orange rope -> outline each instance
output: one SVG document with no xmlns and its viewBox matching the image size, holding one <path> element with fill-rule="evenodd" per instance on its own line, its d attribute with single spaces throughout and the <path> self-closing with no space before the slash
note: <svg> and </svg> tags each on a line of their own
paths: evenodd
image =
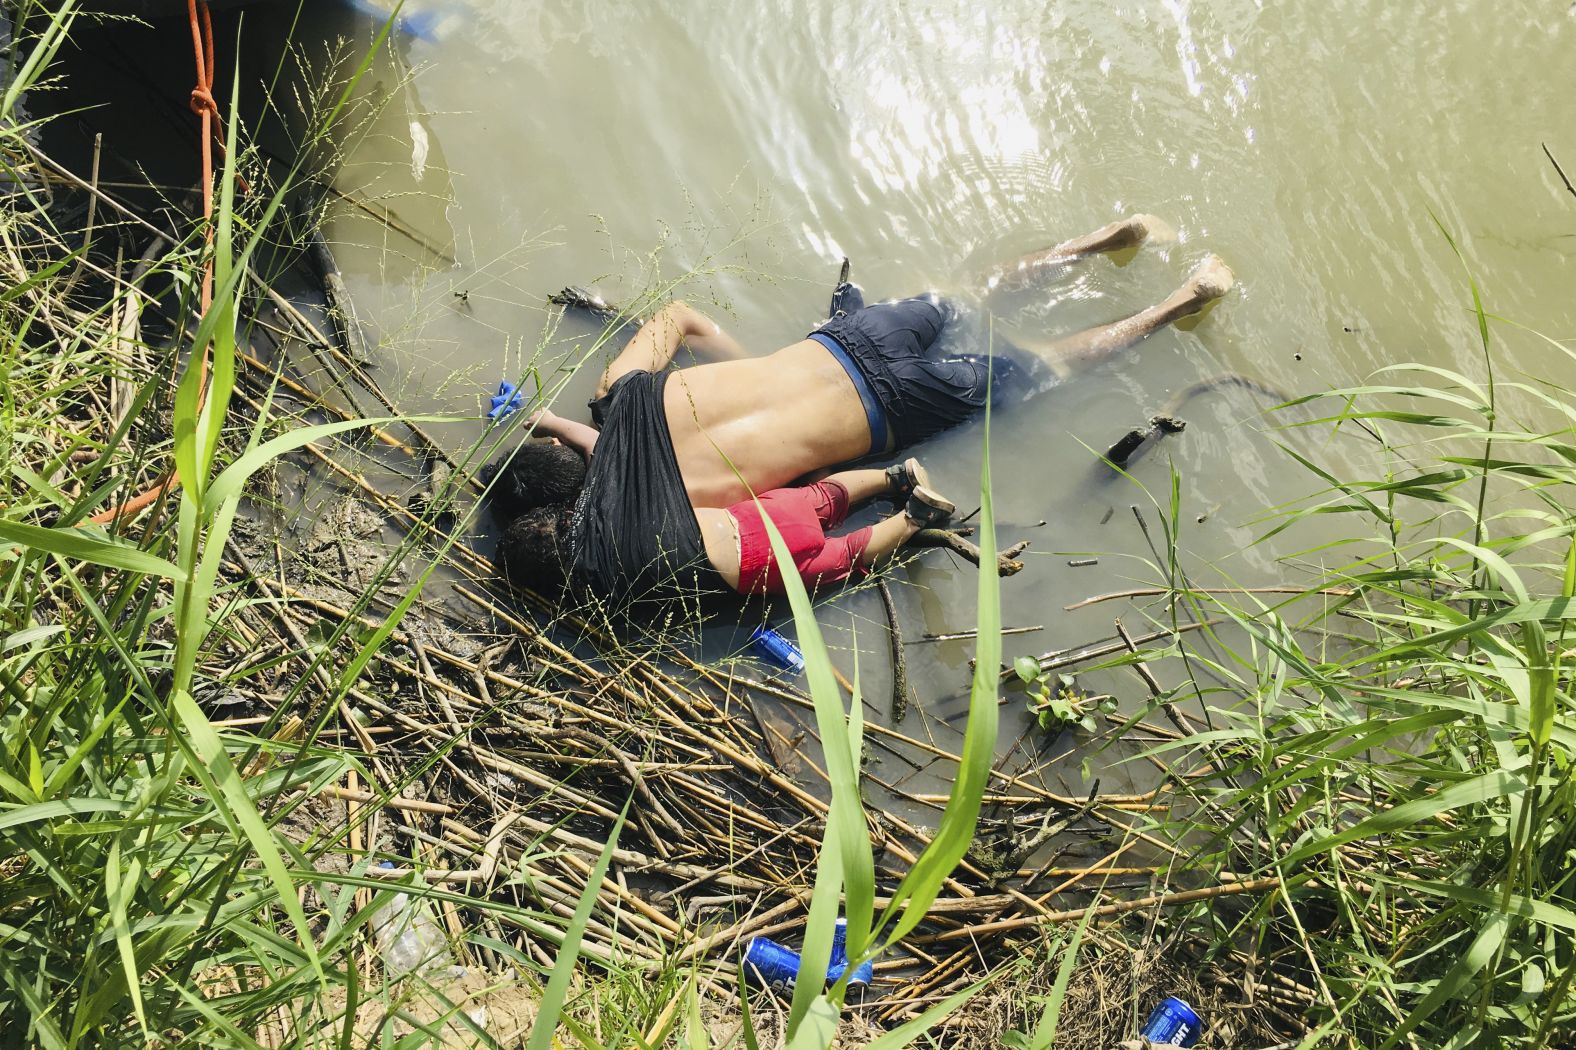
<svg viewBox="0 0 1576 1050">
<path fill-rule="evenodd" d="M 201 121 L 201 167 L 205 229 L 205 257 L 200 295 L 200 315 L 206 315 L 212 304 L 213 260 L 213 146 L 216 139 L 223 150 L 221 116 L 213 93 L 215 66 L 213 35 L 208 0 L 187 0 L 196 66 L 197 86 L 192 91 L 190 105 Z M 173 490 L 177 482 L 173 471 L 152 487 L 116 506 L 87 518 L 86 523 L 106 524 L 139 512 Z M 198 413 L 204 405 L 208 363 L 208 348 L 206 344 L 197 350 L 199 374 Z"/>
<path fill-rule="evenodd" d="M 190 107 L 201 119 L 201 162 L 204 215 L 206 226 L 205 243 L 210 252 L 204 270 L 201 294 L 201 310 L 204 315 L 212 304 L 212 267 L 211 251 L 214 235 L 212 223 L 213 173 L 213 143 L 217 138 L 222 152 L 223 146 L 221 115 L 213 93 L 215 71 L 214 48 L 208 0 L 188 0 L 188 5 L 196 63 L 197 83 L 191 94 Z M 207 357 L 205 351 L 202 358 L 205 369 Z"/>
</svg>

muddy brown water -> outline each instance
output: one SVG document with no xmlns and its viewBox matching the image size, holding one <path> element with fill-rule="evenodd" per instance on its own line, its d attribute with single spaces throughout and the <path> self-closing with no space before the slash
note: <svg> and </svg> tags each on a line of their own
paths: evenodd
<svg viewBox="0 0 1576 1050">
<path fill-rule="evenodd" d="M 763 354 L 797 338 L 820 317 L 842 256 L 873 298 L 954 286 L 982 265 L 1143 210 L 1174 225 L 1175 241 L 1071 269 L 1003 321 L 1027 332 L 1066 332 L 1122 315 L 1166 295 L 1205 252 L 1219 252 L 1239 275 L 1238 290 L 1191 331 L 1171 332 L 995 421 L 990 435 L 1001 542 L 1032 541 L 1027 570 L 1002 584 L 1003 622 L 1043 630 L 1006 639 L 1009 658 L 1110 636 L 1116 615 L 1140 633 L 1160 610 L 1116 602 L 1065 613 L 1068 603 L 1162 578 L 1131 506 L 1141 507 L 1157 543 L 1173 467 L 1180 478 L 1180 548 L 1195 582 L 1279 583 L 1293 573 L 1278 559 L 1329 539 L 1328 523 L 1254 544 L 1270 511 L 1317 485 L 1274 446 L 1285 439 L 1340 461 L 1362 451 L 1275 431 L 1261 416 L 1263 400 L 1241 389 L 1202 396 L 1181 410 L 1190 428 L 1134 468 L 1138 484 L 1102 477 L 1091 456 L 1202 376 L 1238 371 L 1295 395 L 1361 382 L 1385 365 L 1412 360 L 1481 375 L 1464 275 L 1434 219 L 1458 239 L 1494 311 L 1558 336 L 1576 323 L 1569 282 L 1576 209 L 1538 148 L 1544 141 L 1576 167 L 1576 113 L 1557 102 L 1572 89 L 1576 14 L 1563 3 L 1400 5 L 1350 0 L 1321 5 L 1224 2 L 920 4 L 658 3 L 623 5 L 458 0 L 406 5 L 420 34 L 402 33 L 378 78 L 389 105 L 340 173 L 340 188 L 380 199 L 423 237 L 424 246 L 342 209 L 333 230 L 358 303 L 401 363 L 404 408 L 476 413 L 487 389 L 531 359 L 548 366 L 581 359 L 596 329 L 572 317 L 553 330 L 542 296 L 565 283 L 590 283 L 617 299 L 671 283 Z M 896 573 L 894 592 L 907 637 L 964 630 L 974 623 L 975 570 L 934 552 Z M 866 590 L 826 600 L 819 615 L 845 672 L 858 666 L 875 718 L 887 717 L 887 651 L 880 602 Z M 905 731 L 954 742 L 971 643 L 909 644 L 909 671 L 919 696 Z M 984 435 L 978 423 L 952 431 L 919 449 L 941 489 L 974 507 Z M 1074 736 L 1055 742 L 1047 783 L 1077 792 L 1090 774 L 1115 787 L 1132 769 Z M 1535 340 L 1510 337 L 1497 350 L 1504 370 L 1550 375 L 1564 360 Z M 755 612 L 708 628 L 704 655 L 719 660 L 741 645 Z M 1086 675 L 1083 685 L 1136 702 L 1143 684 L 1127 669 Z M 558 411 L 580 414 L 599 356 L 558 394 Z M 366 35 L 365 16 L 321 10 L 325 30 Z M 1026 728 L 1014 696 L 1001 730 L 1005 752 Z"/>
<path fill-rule="evenodd" d="M 1063 611 L 1086 596 L 1155 583 L 1163 577 L 1131 507 L 1139 506 L 1157 544 L 1174 468 L 1180 481 L 1179 545 L 1194 583 L 1278 584 L 1297 572 L 1280 560 L 1334 538 L 1331 519 L 1254 544 L 1272 510 L 1318 486 L 1274 445 L 1281 440 L 1336 463 L 1362 457 L 1362 447 L 1272 429 L 1260 397 L 1239 389 L 1203 395 L 1179 411 L 1190 426 L 1135 466 L 1136 483 L 1103 477 L 1092 456 L 1199 378 L 1235 371 L 1296 395 L 1362 382 L 1397 361 L 1482 373 L 1464 274 L 1439 226 L 1459 241 L 1493 311 L 1560 338 L 1576 329 L 1569 260 L 1576 243 L 1576 207 L 1538 148 L 1543 141 L 1576 172 L 1575 6 L 1557 2 L 1263 4 L 1253 0 L 964 4 L 876 0 L 862 5 L 653 1 L 636 5 L 496 0 L 415 0 L 368 87 L 384 108 L 347 156 L 337 186 L 399 216 L 396 230 L 351 207 L 335 209 L 331 232 L 359 312 L 382 340 L 382 380 L 406 411 L 478 415 L 500 378 L 519 379 L 532 364 L 558 391 L 555 408 L 578 417 L 600 362 L 592 323 L 545 309 L 545 293 L 578 282 L 623 300 L 670 285 L 762 354 L 798 338 L 819 319 L 844 254 L 872 298 L 954 287 L 982 266 L 1140 210 L 1166 219 L 1176 238 L 1068 270 L 1001 320 L 1021 333 L 1061 333 L 1114 318 L 1162 298 L 1207 251 L 1221 254 L 1238 274 L 1238 289 L 1192 330 L 1170 332 L 994 421 L 990 437 L 1001 542 L 1032 541 L 1025 572 L 1002 583 L 1004 624 L 1043 628 L 1005 640 L 1008 658 L 1110 637 L 1116 615 L 1141 634 L 1161 610 L 1123 602 Z M 908 639 L 974 625 L 975 570 L 932 552 L 894 574 L 895 598 Z M 858 666 L 874 719 L 888 717 L 887 641 L 879 599 L 866 589 L 825 600 L 819 618 L 846 673 Z M 962 640 L 907 646 L 917 698 L 904 731 L 949 747 L 955 743 L 972 645 Z M 941 490 L 974 507 L 984 433 L 973 423 L 919 448 Z M 1053 742 L 1045 783 L 1077 794 L 1090 774 L 1117 788 L 1136 768 L 1074 734 Z M 310 5 L 301 39 L 371 40 L 370 1 Z M 1558 377 L 1566 358 L 1536 339 L 1506 332 L 1496 352 L 1503 375 Z M 714 661 L 739 651 L 758 609 L 708 626 L 701 654 Z M 1000 746 L 1015 767 L 1035 761 L 1019 697 L 1010 693 Z M 1084 686 L 1137 703 L 1144 686 L 1128 669 L 1084 675 Z M 939 767 L 914 776 L 900 761 L 885 770 L 911 790 L 934 790 Z M 442 429 L 457 450 L 483 434 L 480 421 Z M 1313 568 L 1340 552 L 1298 558 Z"/>
</svg>

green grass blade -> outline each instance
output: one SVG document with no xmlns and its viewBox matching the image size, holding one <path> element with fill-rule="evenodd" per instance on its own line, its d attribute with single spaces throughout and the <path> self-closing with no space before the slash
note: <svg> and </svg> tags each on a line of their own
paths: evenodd
<svg viewBox="0 0 1576 1050">
<path fill-rule="evenodd" d="M 1044 1010 L 1030 1041 L 1030 1050 L 1052 1050 L 1060 1019 L 1060 1013 L 1071 976 L 1095 905 L 1091 903 L 1063 950 L 1056 977 L 1050 990 Z"/>
<path fill-rule="evenodd" d="M 133 859 L 127 872 L 121 872 L 120 844 L 117 838 L 111 843 L 105 868 L 105 895 L 111 918 L 111 929 L 122 964 L 134 1014 L 146 1040 L 152 1041 L 141 993 L 141 977 L 130 935 L 127 901 L 140 876 L 140 861 Z"/>
<path fill-rule="evenodd" d="M 220 180 L 214 255 L 215 284 L 223 290 L 214 304 L 218 312 L 209 346 L 211 363 L 207 394 L 199 419 L 199 468 L 206 479 L 215 461 L 235 382 L 236 356 L 237 303 L 241 289 L 238 281 L 231 281 L 235 265 L 233 250 L 234 197 L 238 156 L 237 145 L 239 102 L 240 66 L 238 62 L 234 70 L 230 111 L 232 115 L 226 126 L 227 140 Z"/>
<path fill-rule="evenodd" d="M 225 501 L 239 497 L 248 479 L 259 470 L 275 459 L 315 441 L 365 427 L 384 425 L 400 421 L 393 416 L 334 422 L 296 429 L 247 450 L 217 476 L 205 494 L 204 513 L 213 515 Z M 405 418 L 415 422 L 454 422 L 456 417 L 428 415 Z"/>
<path fill-rule="evenodd" d="M 280 906 L 296 928 L 297 939 L 319 981 L 327 981 L 305 914 L 295 892 L 294 883 L 280 853 L 276 839 L 258 811 L 216 730 L 186 691 L 177 688 L 172 699 L 173 710 L 189 737 L 191 746 L 199 760 L 192 769 L 212 794 L 212 802 L 224 811 L 228 819 L 242 831 L 256 853 L 274 887 Z"/>
<path fill-rule="evenodd" d="M 163 577 L 178 582 L 186 580 L 186 572 L 175 564 L 121 541 L 93 535 L 81 529 L 57 529 L 11 521 L 0 521 L 0 540 L 47 552 L 61 557 L 128 571 Z"/>
<path fill-rule="evenodd" d="M 840 1011 L 826 994 L 816 994 L 812 998 L 803 1018 L 787 1038 L 787 1050 L 823 1050 L 832 1046 L 835 1039 Z M 796 982 L 796 991 L 799 986 L 815 986 L 810 982 L 801 980 Z M 807 972 L 801 967 L 801 975 Z"/>
<path fill-rule="evenodd" d="M 971 845 L 995 756 L 999 719 L 999 672 L 1002 648 L 1001 635 L 1000 580 L 996 573 L 985 567 L 978 573 L 977 616 L 978 632 L 968 718 L 958 771 L 934 838 L 901 882 L 877 928 L 893 923 L 881 942 L 889 945 L 907 935 L 924 917 L 948 877 Z M 997 553 L 990 462 L 990 420 L 988 410 L 980 475 L 979 545 L 981 566 L 995 566 Z"/>
<path fill-rule="evenodd" d="M 784 585 L 794 616 L 823 749 L 832 796 L 801 952 L 801 980 L 796 982 L 787 1028 L 790 1044 L 794 1042 L 820 993 L 821 981 L 802 977 L 828 972 L 834 924 L 846 895 L 847 950 L 850 960 L 861 958 L 869 940 L 874 898 L 874 861 L 858 783 L 858 766 L 850 744 L 852 731 L 829 655 L 804 584 L 795 571 L 783 572 Z M 770 516 L 761 512 L 777 565 L 793 566 L 793 558 Z"/>
<path fill-rule="evenodd" d="M 969 1002 L 975 996 L 994 981 L 1004 971 L 997 970 L 977 982 L 930 1006 L 918 1016 L 880 1035 L 865 1045 L 865 1050 L 902 1050 Z"/>
<path fill-rule="evenodd" d="M 1447 1002 L 1467 989 L 1470 981 L 1489 964 L 1504 943 L 1510 925 L 1509 916 L 1498 914 L 1489 916 L 1468 949 L 1437 982 L 1420 1003 L 1389 1036 L 1381 1045 L 1380 1050 L 1387 1050 L 1397 1044 Z"/>
<path fill-rule="evenodd" d="M 613 827 L 598 859 L 592 869 L 556 956 L 552 974 L 543 992 L 526 1050 L 550 1050 L 579 955 L 584 933 L 600 893 L 603 880 L 609 867 L 631 803 L 627 801 Z"/>
<path fill-rule="evenodd" d="M 737 967 L 738 1000 L 741 1018 L 741 1037 L 746 1050 L 761 1050 L 750 1004 L 749 984 L 744 964 L 741 957 Z"/>
<path fill-rule="evenodd" d="M 0 292 L 0 303 L 9 302 L 26 294 L 34 288 L 43 284 L 51 277 L 63 270 L 82 256 L 84 250 L 78 249 L 63 256 L 51 264 L 31 274 L 24 280 Z"/>
<path fill-rule="evenodd" d="M 1505 914 L 1545 926 L 1576 932 L 1576 911 L 1549 902 L 1515 894 L 1505 897 L 1495 891 L 1481 887 L 1455 884 L 1433 880 L 1375 875 L 1376 879 L 1390 885 L 1435 896 L 1485 909 L 1503 910 Z"/>
<path fill-rule="evenodd" d="M 1317 839 L 1289 853 L 1282 862 L 1287 866 L 1350 841 L 1399 830 L 1451 810 L 1497 798 L 1520 794 L 1528 790 L 1527 782 L 1508 770 L 1496 769 L 1373 815 L 1341 833 Z"/>
<path fill-rule="evenodd" d="M 713 1050 L 701 1008 L 701 1001 L 698 987 L 693 978 L 685 986 L 686 1041 L 690 1050 Z"/>
<path fill-rule="evenodd" d="M 76 816 L 94 813 L 126 813 L 134 808 L 132 803 L 118 799 L 104 799 L 74 798 L 35 803 L 8 810 L 0 809 L 0 830 L 48 820 L 63 816 Z"/>
<path fill-rule="evenodd" d="M 0 114 L 9 119 L 22 93 L 37 81 L 65 41 L 78 13 L 75 9 L 77 0 L 63 0 L 59 8 L 48 13 L 50 22 L 41 35 L 38 44 L 15 73 L 3 97 L 0 97 Z"/>
</svg>

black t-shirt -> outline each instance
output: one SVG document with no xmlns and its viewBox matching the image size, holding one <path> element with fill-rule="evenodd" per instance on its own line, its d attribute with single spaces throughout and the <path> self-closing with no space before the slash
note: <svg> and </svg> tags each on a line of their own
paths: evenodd
<svg viewBox="0 0 1576 1050">
<path fill-rule="evenodd" d="M 619 378 L 604 397 L 589 402 L 593 419 L 601 428 L 571 529 L 571 571 L 575 582 L 593 595 L 621 605 L 715 591 L 720 580 L 707 559 L 701 533 L 678 466 L 666 418 L 663 393 L 671 372 L 634 371 Z"/>
</svg>

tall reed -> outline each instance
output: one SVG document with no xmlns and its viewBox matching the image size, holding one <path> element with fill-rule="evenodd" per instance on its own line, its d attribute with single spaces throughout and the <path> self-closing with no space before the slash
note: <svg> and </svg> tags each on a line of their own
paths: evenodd
<svg viewBox="0 0 1576 1050">
<path fill-rule="evenodd" d="M 248 478 L 293 448 L 375 422 L 362 420 L 300 428 L 268 440 L 266 418 L 241 429 L 229 409 L 236 378 L 238 311 L 252 259 L 302 173 L 299 162 L 242 222 L 234 194 L 241 151 L 232 119 L 214 229 L 215 305 L 200 318 L 187 346 L 212 348 L 206 395 L 198 353 L 190 354 L 169 414 L 171 439 L 149 423 L 164 382 L 161 375 L 127 376 L 117 354 L 123 334 L 116 311 L 140 311 L 148 299 L 195 288 L 208 257 L 196 232 L 138 278 L 105 283 L 99 303 L 80 293 L 75 277 L 86 257 L 53 222 L 50 187 L 26 140 L 30 127 L 11 119 L 22 93 L 45 75 L 78 16 L 71 0 L 18 37 L 17 75 L 0 101 L 0 151 L 7 182 L 0 223 L 20 272 L 0 297 L 0 385 L 5 401 L 6 479 L 0 518 L 0 686 L 7 698 L 0 722 L 0 922 L 7 964 L 0 966 L 0 1030 L 19 1043 L 55 1048 L 150 1044 L 174 1033 L 249 1046 L 265 1019 L 295 1012 L 307 1032 L 331 1019 L 328 992 L 352 979 L 346 949 L 371 912 L 316 924 L 305 914 L 299 872 L 314 861 L 279 830 L 301 799 L 354 769 L 356 757 L 305 740 L 292 743 L 215 728 L 197 698 L 219 684 L 209 664 L 215 638 L 228 630 L 218 571 Z M 89 515 L 124 498 L 127 482 L 165 469 L 179 477 L 174 526 L 110 532 L 85 523 Z M 119 426 L 103 425 L 101 389 L 129 384 L 136 391 Z M 340 119 L 362 64 L 312 134 L 319 143 Z"/>
<path fill-rule="evenodd" d="M 1493 344 L 1501 332 L 1531 340 L 1558 360 L 1576 357 L 1571 348 L 1489 314 L 1469 274 L 1483 378 L 1420 364 L 1382 368 L 1371 384 L 1301 399 L 1306 407 L 1332 406 L 1299 428 L 1364 428 L 1377 439 L 1372 476 L 1354 477 L 1285 445 L 1322 487 L 1278 517 L 1266 535 L 1333 513 L 1356 526 L 1294 561 L 1337 565 L 1310 579 L 1301 595 L 1276 604 L 1196 590 L 1176 572 L 1166 605 L 1181 617 L 1229 624 L 1180 639 L 1176 700 L 1195 698 L 1209 710 L 1215 729 L 1155 753 L 1173 768 L 1200 771 L 1175 783 L 1193 801 L 1157 827 L 1206 869 L 1277 876 L 1282 888 L 1246 914 L 1214 917 L 1217 949 L 1225 958 L 1247 953 L 1308 989 L 1306 1046 L 1565 1046 L 1576 1037 L 1576 1004 L 1568 994 L 1576 967 L 1576 720 L 1571 691 L 1570 620 L 1576 616 L 1575 391 L 1551 378 L 1496 379 Z M 1180 523 L 1173 506 L 1167 557 L 1178 564 Z M 1529 407 L 1537 423 L 1517 423 L 1505 409 L 1512 400 Z"/>
</svg>

